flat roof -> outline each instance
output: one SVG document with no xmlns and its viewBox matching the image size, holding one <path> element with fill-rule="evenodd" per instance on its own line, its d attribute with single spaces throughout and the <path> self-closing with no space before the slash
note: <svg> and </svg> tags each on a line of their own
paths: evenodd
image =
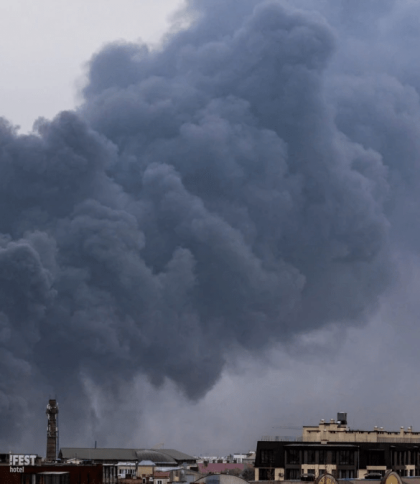
<svg viewBox="0 0 420 484">
<path fill-rule="evenodd" d="M 321 447 L 325 448 L 328 446 L 352 447 L 358 447 L 357 445 L 349 444 L 342 444 L 338 442 L 329 441 L 329 442 L 325 444 L 319 443 L 310 443 L 304 442 L 298 443 L 286 444 L 285 447 L 295 446 L 296 447 L 303 447 L 301 446 L 308 447 Z M 368 443 L 371 444 L 373 443 Z"/>
<path fill-rule="evenodd" d="M 59 454 L 64 460 L 75 458 L 81 460 L 107 460 L 126 461 L 133 460 L 137 461 L 142 460 L 150 460 L 156 463 L 163 464 L 176 465 L 180 461 L 197 461 L 194 457 L 174 449 L 168 449 L 164 448 L 156 450 L 152 449 L 114 448 L 73 448 L 61 447 Z"/>
</svg>

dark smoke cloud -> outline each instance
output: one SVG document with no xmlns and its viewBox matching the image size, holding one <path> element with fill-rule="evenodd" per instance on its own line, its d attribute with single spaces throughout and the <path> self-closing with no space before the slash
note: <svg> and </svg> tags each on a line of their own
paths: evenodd
<svg viewBox="0 0 420 484">
<path fill-rule="evenodd" d="M 411 228 L 398 217 L 418 187 L 418 98 L 415 73 L 400 59 L 392 77 L 380 43 L 389 31 L 398 31 L 408 12 L 399 6 L 399 25 L 389 23 L 396 7 L 393 2 L 370 2 L 367 15 L 362 12 L 367 2 L 299 2 L 300 10 L 281 1 L 190 1 L 183 14 L 191 23 L 188 28 L 168 35 L 161 49 L 153 52 L 144 44 L 112 43 L 92 57 L 82 105 L 78 111 L 60 113 L 53 121 L 39 120 L 32 135 L 20 136 L 5 120 L 0 127 L 0 335 L 2 370 L 0 380 L 0 414 L 3 442 L 16 441 L 16 415 L 30 413 L 31 400 L 43 390 L 58 394 L 78 428 L 89 413 L 87 381 L 99 386 L 111 401 L 123 401 L 125 388 L 138 374 L 145 374 L 155 386 L 170 380 L 193 401 L 205 395 L 217 382 L 228 358 L 244 350 L 256 356 L 273 345 L 290 343 L 300 335 L 332 324 L 353 325 L 366 322 L 392 277 L 394 241 Z M 360 49 L 367 37 L 372 44 L 372 55 Z M 365 26 L 374 19 L 382 21 L 366 34 Z M 378 56 L 369 73 L 364 70 L 371 57 Z"/>
</svg>

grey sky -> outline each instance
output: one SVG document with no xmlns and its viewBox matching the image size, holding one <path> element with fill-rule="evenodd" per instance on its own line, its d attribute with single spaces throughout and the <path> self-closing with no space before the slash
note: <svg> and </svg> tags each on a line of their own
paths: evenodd
<svg viewBox="0 0 420 484">
<path fill-rule="evenodd" d="M 77 35 L 69 60 L 82 53 L 88 63 L 81 81 L 80 64 L 64 76 L 70 84 L 79 78 L 80 96 L 77 109 L 37 123 L 35 136 L 19 136 L 5 121 L 0 127 L 0 343 L 1 347 L 0 412 L 3 446 L 26 446 L 41 451 L 44 435 L 43 409 L 47 394 L 57 394 L 61 404 L 61 444 L 148 447 L 160 442 L 192 453 L 250 450 L 261 435 L 289 433 L 273 426 L 301 426 L 347 410 L 351 427 L 412 425 L 418 428 L 417 352 L 420 220 L 420 72 L 415 62 L 420 40 L 412 22 L 420 9 L 414 1 L 325 1 L 189 0 L 177 19 L 189 28 L 173 30 L 157 50 L 135 39 L 157 40 L 165 27 L 164 17 L 145 33 L 135 34 L 134 9 L 115 13 L 116 24 L 125 26 L 125 16 L 130 17 L 130 32 L 100 30 L 89 53 Z M 80 9 L 49 25 L 77 31 Z M 90 24 L 110 13 L 93 2 Z M 39 114 L 48 118 L 68 105 L 52 104 Z M 22 71 L 16 80 L 27 88 L 30 83 Z M 22 66 L 29 70 L 33 57 L 23 57 Z M 48 72 L 45 78 L 55 82 L 55 73 Z"/>
<path fill-rule="evenodd" d="M 51 118 L 61 110 L 74 108 L 78 101 L 77 93 L 83 81 L 84 66 L 92 54 L 106 42 L 121 39 L 134 41 L 140 39 L 149 43 L 157 43 L 169 27 L 169 18 L 178 6 L 182 4 L 182 0 L 84 0 L 42 0 L 41 2 L 4 0 L 0 6 L 0 60 L 2 68 L 0 83 L 0 98 L 1 114 L 6 117 L 14 124 L 20 125 L 23 132 L 31 130 L 34 121 L 41 116 Z"/>
</svg>

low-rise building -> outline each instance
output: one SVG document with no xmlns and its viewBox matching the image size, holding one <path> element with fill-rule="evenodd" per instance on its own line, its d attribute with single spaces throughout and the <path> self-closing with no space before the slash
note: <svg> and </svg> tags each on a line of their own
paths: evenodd
<svg viewBox="0 0 420 484">
<path fill-rule="evenodd" d="M 103 480 L 103 472 L 102 465 L 78 465 L 49 464 L 12 465 L 3 462 L 0 466 L 0 484 L 83 484 L 87 483 L 92 484 L 102 484 Z"/>
<path fill-rule="evenodd" d="M 120 479 L 132 478 L 136 476 L 137 464 L 134 462 L 118 462 L 117 465 L 117 477 Z"/>
<path fill-rule="evenodd" d="M 159 471 L 155 471 L 154 476 L 154 484 L 168 484 L 168 483 L 170 480 L 170 471 L 165 472 Z"/>
<path fill-rule="evenodd" d="M 137 470 L 136 475 L 138 479 L 141 479 L 142 483 L 145 484 L 150 481 L 154 481 L 153 480 L 155 472 L 156 463 L 150 460 L 141 460 L 137 465 Z"/>
<path fill-rule="evenodd" d="M 160 466 L 166 466 L 170 467 L 184 464 L 184 463 L 192 465 L 196 463 L 196 459 L 192 456 L 174 449 L 162 449 L 156 450 L 152 449 L 98 448 L 72 448 L 62 447 L 59 452 L 59 460 L 66 462 L 73 460 L 84 461 L 89 461 L 97 463 L 111 463 L 116 464 L 119 462 L 139 462 L 142 460 L 149 460 Z"/>
<path fill-rule="evenodd" d="M 162 449 L 158 450 L 148 449 L 93 448 L 61 448 L 59 454 L 59 459 L 64 463 L 69 463 L 80 464 L 84 463 L 101 464 L 103 467 L 103 484 L 117 484 L 118 479 L 127 479 L 131 478 L 136 479 L 139 484 L 146 484 L 153 479 L 154 472 L 158 467 L 161 472 L 163 468 L 169 470 L 177 468 L 182 465 L 193 465 L 197 462 L 194 457 L 174 449 Z"/>
<path fill-rule="evenodd" d="M 250 451 L 247 453 L 238 453 L 230 454 L 227 458 L 227 462 L 238 463 L 244 463 L 251 464 L 253 465 L 255 461 L 255 451 Z"/>
<path fill-rule="evenodd" d="M 170 472 L 170 482 L 173 483 L 177 483 L 177 482 L 190 484 L 194 482 L 203 477 L 203 474 L 198 471 L 194 469 L 187 468 L 183 465 L 181 468 L 175 469 Z"/>
<path fill-rule="evenodd" d="M 201 456 L 196 457 L 196 460 L 197 464 L 206 463 L 224 463 L 228 462 L 228 457 L 209 455 L 205 456 L 199 455 Z"/>
<path fill-rule="evenodd" d="M 221 473 L 227 474 L 231 473 L 232 474 L 241 474 L 248 465 L 243 463 L 203 463 L 198 465 L 198 469 L 201 474 L 223 474 Z"/>
</svg>

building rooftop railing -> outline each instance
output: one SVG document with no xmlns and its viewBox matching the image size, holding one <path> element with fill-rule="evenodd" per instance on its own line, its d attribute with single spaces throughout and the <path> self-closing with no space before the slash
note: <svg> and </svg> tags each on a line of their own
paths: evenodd
<svg viewBox="0 0 420 484">
<path fill-rule="evenodd" d="M 420 443 L 420 437 L 414 437 L 408 438 L 391 436 L 387 436 L 379 437 L 378 435 L 377 440 L 378 443 L 403 443 L 407 444 L 412 443 Z M 281 442 L 299 442 L 316 443 L 316 441 L 308 440 L 304 440 L 301 436 L 297 437 L 291 436 L 263 436 L 260 441 Z M 372 442 L 367 439 L 365 440 L 360 438 L 356 440 L 350 439 L 349 438 L 349 442 L 355 443 Z M 336 444 L 345 443 L 339 441 L 329 440 L 329 444 L 338 443 Z"/>
<path fill-rule="evenodd" d="M 420 443 L 420 437 L 406 438 L 400 437 L 396 437 L 390 436 L 392 437 L 379 437 L 378 435 L 377 441 L 383 443 Z"/>
<path fill-rule="evenodd" d="M 284 436 L 263 436 L 261 439 L 261 441 L 270 441 L 287 442 L 291 441 L 292 442 L 303 442 L 302 437 Z"/>
</svg>

